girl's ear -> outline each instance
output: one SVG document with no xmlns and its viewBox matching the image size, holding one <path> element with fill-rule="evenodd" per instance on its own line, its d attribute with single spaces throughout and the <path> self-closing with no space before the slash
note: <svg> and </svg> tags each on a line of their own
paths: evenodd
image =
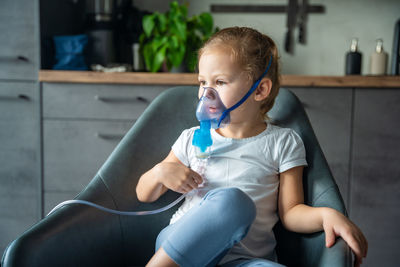
<svg viewBox="0 0 400 267">
<path fill-rule="evenodd" d="M 255 92 L 255 100 L 257 101 L 261 101 L 267 98 L 269 95 L 271 91 L 272 85 L 272 81 L 268 78 L 263 78 L 260 83 L 258 87 Z"/>
</svg>

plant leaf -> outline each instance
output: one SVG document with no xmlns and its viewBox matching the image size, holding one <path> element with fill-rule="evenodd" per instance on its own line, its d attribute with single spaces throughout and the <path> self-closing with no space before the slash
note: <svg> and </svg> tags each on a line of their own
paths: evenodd
<svg viewBox="0 0 400 267">
<path fill-rule="evenodd" d="M 143 48 L 143 57 L 145 62 L 146 68 L 147 70 L 151 71 L 153 68 L 153 62 L 152 60 L 153 56 L 153 52 L 151 44 L 145 44 Z"/>
<path fill-rule="evenodd" d="M 167 18 L 165 14 L 159 14 L 158 18 L 160 30 L 163 34 L 167 29 L 167 22 L 168 24 Z"/>
<path fill-rule="evenodd" d="M 187 15 L 187 5 L 184 5 L 184 4 L 180 6 L 180 12 L 181 14 L 184 18 L 186 21 Z"/>
<path fill-rule="evenodd" d="M 163 45 L 156 53 L 154 57 L 153 68 L 151 70 L 152 72 L 156 72 L 161 68 L 162 64 L 165 60 L 166 56 L 166 53 L 167 45 Z"/>
<path fill-rule="evenodd" d="M 176 11 L 179 7 L 179 3 L 176 1 L 172 1 L 170 4 L 170 10 L 176 12 Z"/>
<path fill-rule="evenodd" d="M 171 33 L 176 34 L 178 38 L 184 41 L 186 40 L 186 25 L 185 21 L 184 21 L 180 18 L 175 18 L 172 22 L 170 26 L 171 26 L 170 31 L 171 29 Z"/>
<path fill-rule="evenodd" d="M 179 41 L 177 36 L 176 35 L 172 35 L 171 37 L 170 35 L 169 42 L 170 43 L 172 48 L 176 48 L 175 49 L 179 47 Z"/>
<path fill-rule="evenodd" d="M 201 13 L 198 17 L 200 26 L 199 28 L 204 35 L 211 35 L 213 26 L 213 19 L 211 15 L 211 14 L 204 12 L 205 13 Z"/>
<path fill-rule="evenodd" d="M 179 46 L 178 49 L 174 50 L 171 54 L 169 51 L 168 56 L 168 58 L 171 62 L 173 66 L 178 67 L 182 64 L 185 54 L 186 51 L 185 46 Z"/>
<path fill-rule="evenodd" d="M 155 14 L 150 14 L 152 15 L 145 15 L 143 18 L 142 22 L 143 30 L 147 37 L 150 37 L 155 25 Z"/>
<path fill-rule="evenodd" d="M 159 50 L 161 46 L 166 45 L 164 44 L 168 43 L 168 37 L 166 36 L 158 36 L 156 37 L 148 43 L 152 44 L 152 46 L 154 53 Z"/>
</svg>

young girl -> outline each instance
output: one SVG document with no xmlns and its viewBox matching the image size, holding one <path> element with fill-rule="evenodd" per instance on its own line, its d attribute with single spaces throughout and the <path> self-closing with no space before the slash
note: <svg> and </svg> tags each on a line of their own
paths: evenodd
<svg viewBox="0 0 400 267">
<path fill-rule="evenodd" d="M 220 117 L 219 122 L 224 121 L 226 126 L 211 130 L 212 144 L 210 157 L 204 173 L 196 170 L 196 150 L 192 144 L 194 133 L 198 127 L 185 130 L 174 144 L 168 157 L 140 177 L 136 190 L 139 200 L 145 202 L 155 201 L 169 189 L 181 193 L 188 193 L 183 204 L 173 216 L 169 225 L 159 233 L 156 244 L 156 252 L 149 262 L 147 266 L 216 266 L 281 266 L 276 261 L 273 228 L 279 218 L 287 230 L 302 233 L 310 233 L 324 230 L 326 235 L 326 246 L 330 248 L 335 242 L 336 236 L 340 236 L 349 244 L 355 255 L 355 264 L 359 266 L 367 250 L 367 242 L 361 231 L 342 214 L 330 208 L 314 208 L 304 204 L 302 178 L 303 169 L 307 164 L 305 158 L 305 150 L 301 139 L 293 130 L 274 126 L 267 122 L 266 113 L 272 108 L 279 89 L 279 72 L 277 48 L 273 41 L 267 36 L 249 28 L 232 27 L 224 29 L 215 34 L 199 51 L 199 99 L 220 99 L 228 119 Z M 210 106 L 208 112 L 215 113 L 219 106 Z"/>
</svg>

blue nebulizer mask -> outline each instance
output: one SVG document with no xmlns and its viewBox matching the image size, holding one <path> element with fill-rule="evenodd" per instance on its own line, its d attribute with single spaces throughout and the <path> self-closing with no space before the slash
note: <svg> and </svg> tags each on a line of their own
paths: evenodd
<svg viewBox="0 0 400 267">
<path fill-rule="evenodd" d="M 192 143 L 196 150 L 196 156 L 199 158 L 207 158 L 210 153 L 210 148 L 212 144 L 212 140 L 210 132 L 210 128 L 216 129 L 225 125 L 229 124 L 230 120 L 230 115 L 226 116 L 221 120 L 223 114 L 227 109 L 220 98 L 218 92 L 214 88 L 210 87 L 204 87 L 202 95 L 199 100 L 196 110 L 196 117 L 200 123 L 200 128 L 196 130 L 194 134 Z"/>
</svg>

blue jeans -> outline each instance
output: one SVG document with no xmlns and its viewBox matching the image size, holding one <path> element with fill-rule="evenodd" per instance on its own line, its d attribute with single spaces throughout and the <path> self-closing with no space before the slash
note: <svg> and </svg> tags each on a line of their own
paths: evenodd
<svg viewBox="0 0 400 267">
<path fill-rule="evenodd" d="M 190 210 L 181 218 L 175 223 L 168 226 L 161 231 L 157 238 L 156 245 L 156 251 L 162 246 L 166 253 L 179 265 L 184 267 L 188 266 L 215 266 L 235 244 L 245 237 L 256 215 L 256 209 L 253 201 L 244 192 L 237 188 L 220 188 L 209 191 L 204 197 L 201 202 Z M 242 264 L 241 260 L 238 264 Z"/>
</svg>

